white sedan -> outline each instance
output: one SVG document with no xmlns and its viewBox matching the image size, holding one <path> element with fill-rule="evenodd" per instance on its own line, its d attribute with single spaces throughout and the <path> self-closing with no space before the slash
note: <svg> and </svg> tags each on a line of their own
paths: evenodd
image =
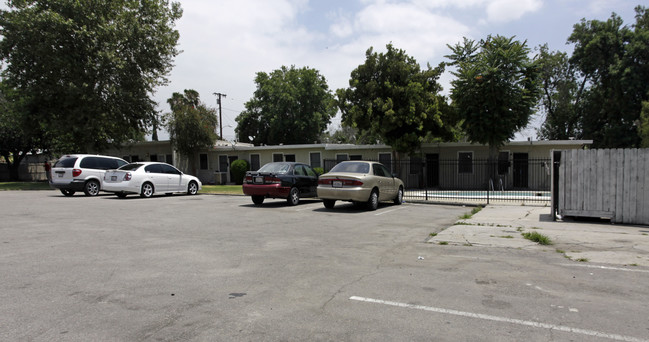
<svg viewBox="0 0 649 342">
<path fill-rule="evenodd" d="M 184 174 L 176 168 L 166 163 L 156 162 L 135 162 L 123 166 L 118 169 L 106 171 L 104 178 L 102 190 L 115 193 L 118 197 L 123 198 L 130 194 L 140 194 L 141 197 L 148 198 L 154 195 L 163 193 L 169 195 L 175 193 L 185 193 L 189 195 L 195 195 L 202 188 L 202 184 L 198 178 L 190 175 Z"/>
</svg>

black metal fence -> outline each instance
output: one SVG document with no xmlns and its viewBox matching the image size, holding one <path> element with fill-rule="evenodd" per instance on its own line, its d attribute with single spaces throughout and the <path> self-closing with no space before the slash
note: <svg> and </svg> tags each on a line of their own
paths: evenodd
<svg viewBox="0 0 649 342">
<path fill-rule="evenodd" d="M 404 197 L 406 201 L 420 201 L 450 203 L 485 204 L 496 203 L 524 203 L 546 205 L 550 204 L 551 179 L 552 165 L 550 159 L 531 159 L 525 158 L 495 161 L 483 160 L 452 160 L 434 159 L 422 160 L 417 158 L 398 161 L 382 162 L 396 175 L 403 181 L 406 189 Z M 324 159 L 324 167 L 325 173 L 340 161 Z"/>
</svg>

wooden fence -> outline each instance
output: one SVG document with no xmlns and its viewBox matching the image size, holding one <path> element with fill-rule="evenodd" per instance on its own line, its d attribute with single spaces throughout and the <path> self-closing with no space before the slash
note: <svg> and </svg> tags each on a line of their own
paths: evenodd
<svg viewBox="0 0 649 342">
<path fill-rule="evenodd" d="M 559 178 L 553 181 L 554 186 L 558 187 L 557 191 L 553 191 L 553 206 L 561 216 L 576 216 L 610 218 L 613 223 L 649 224 L 649 149 L 601 149 L 599 150 L 579 150 L 561 151 L 560 161 L 555 160 L 555 167 L 559 162 L 558 173 L 552 176 Z"/>
</svg>

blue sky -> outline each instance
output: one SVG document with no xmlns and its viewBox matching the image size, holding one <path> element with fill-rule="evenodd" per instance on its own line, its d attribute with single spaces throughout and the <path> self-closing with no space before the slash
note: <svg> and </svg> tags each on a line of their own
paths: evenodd
<svg viewBox="0 0 649 342">
<path fill-rule="evenodd" d="M 515 36 L 521 40 L 526 40 L 531 48 L 547 42 L 551 50 L 573 51 L 566 43 L 574 25 L 583 18 L 605 20 L 615 11 L 628 26 L 634 22 L 634 9 L 642 0 L 382 0 L 182 0 L 183 16 L 177 24 L 180 35 L 180 49 L 184 51 L 176 58 L 169 84 L 158 89 L 154 96 L 162 112 L 170 111 L 166 102 L 172 93 L 190 89 L 196 90 L 207 105 L 216 107 L 215 92 L 228 94 L 223 101 L 223 124 L 224 138 L 234 140 L 235 119 L 255 90 L 254 77 L 258 71 L 270 72 L 283 66 L 310 67 L 318 70 L 327 80 L 331 90 L 347 86 L 351 71 L 364 62 L 366 50 L 372 46 L 377 51 L 385 51 L 385 45 L 391 42 L 395 47 L 404 50 L 424 67 L 429 63 L 434 66 L 443 61 L 449 51 L 446 45 L 460 42 L 463 37 L 479 40 L 489 35 Z M 448 71 L 440 78 L 447 94 L 452 76 Z M 517 140 L 524 140 L 535 133 L 532 127 L 517 136 Z M 331 125 L 332 130 L 340 123 L 337 117 Z M 539 126 L 540 119 L 536 118 L 531 126 Z M 168 138 L 168 134 L 161 132 L 160 139 Z"/>
</svg>

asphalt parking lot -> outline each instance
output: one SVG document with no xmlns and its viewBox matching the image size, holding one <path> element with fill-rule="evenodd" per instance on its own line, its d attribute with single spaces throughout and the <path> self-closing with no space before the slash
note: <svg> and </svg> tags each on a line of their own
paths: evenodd
<svg viewBox="0 0 649 342">
<path fill-rule="evenodd" d="M 470 209 L 457 206 L 414 204 L 383 204 L 372 213 L 341 203 L 329 211 L 317 200 L 305 201 L 294 208 L 279 200 L 269 200 L 256 208 L 248 197 L 208 195 L 118 199 L 112 196 L 66 198 L 54 191 L 0 191 L 0 275 L 1 341 L 524 341 L 649 341 L 649 273 L 643 269 L 572 267 L 577 263 L 552 250 L 430 243 L 430 233 L 440 233 Z"/>
</svg>

